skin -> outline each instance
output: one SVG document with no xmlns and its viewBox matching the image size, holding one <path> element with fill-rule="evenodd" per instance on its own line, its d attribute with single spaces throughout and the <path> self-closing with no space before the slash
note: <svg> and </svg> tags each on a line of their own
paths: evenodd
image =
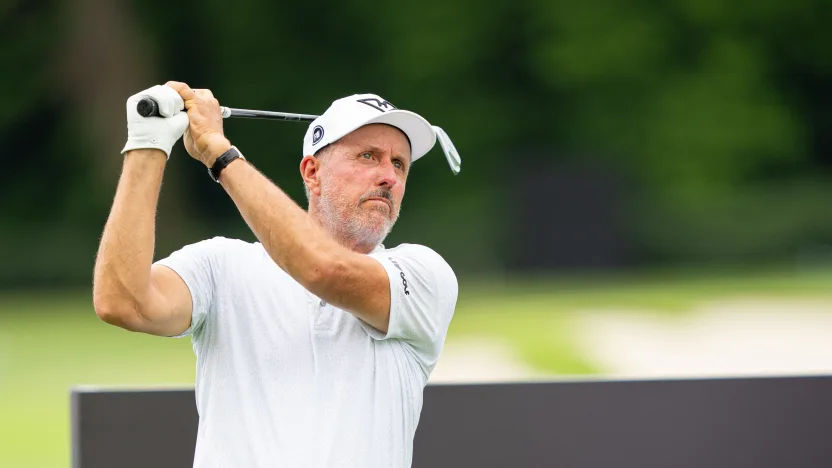
<svg viewBox="0 0 832 468">
<path fill-rule="evenodd" d="M 360 128 L 342 138 L 325 149 L 318 157 L 306 156 L 299 167 L 310 194 L 309 214 L 320 223 L 331 236 L 342 245 L 356 252 L 367 253 L 380 244 L 392 228 L 400 212 L 410 158 L 409 143 L 405 135 L 396 128 L 381 124 L 372 124 Z"/>
<path fill-rule="evenodd" d="M 381 264 L 366 255 L 382 241 L 398 218 L 411 158 L 409 142 L 401 131 L 385 125 L 370 125 L 360 128 L 327 147 L 318 157 L 305 155 L 300 165 L 301 175 L 310 192 L 309 211 L 304 210 L 248 162 L 240 159 L 234 161 L 221 172 L 219 182 L 234 202 L 244 219 L 275 263 L 314 295 L 350 313 L 385 333 L 389 323 L 390 296 L 388 276 Z M 182 279 L 167 267 L 152 264 L 155 240 L 155 216 L 166 159 L 161 150 L 141 149 L 127 152 L 112 208 L 102 236 L 94 270 L 93 301 L 97 315 L 106 322 L 133 331 L 166 336 L 181 334 L 190 326 L 192 307 L 190 292 Z M 208 167 L 232 145 L 223 132 L 219 104 L 209 90 L 195 90 L 180 82 L 167 82 L 183 97 L 190 121 L 183 138 L 188 154 Z"/>
</svg>

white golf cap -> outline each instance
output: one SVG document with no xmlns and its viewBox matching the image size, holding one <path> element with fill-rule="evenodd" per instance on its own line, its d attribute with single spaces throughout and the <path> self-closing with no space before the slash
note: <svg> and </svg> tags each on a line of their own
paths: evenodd
<svg viewBox="0 0 832 468">
<path fill-rule="evenodd" d="M 314 155 L 318 150 L 363 126 L 376 123 L 388 124 L 401 130 L 409 139 L 411 147 L 411 162 L 415 161 L 427 153 L 435 144 L 437 137 L 430 123 L 420 116 L 412 112 L 398 109 L 389 102 L 375 94 L 357 94 L 336 100 L 325 112 L 311 123 L 305 135 L 303 145 L 303 156 Z"/>
</svg>

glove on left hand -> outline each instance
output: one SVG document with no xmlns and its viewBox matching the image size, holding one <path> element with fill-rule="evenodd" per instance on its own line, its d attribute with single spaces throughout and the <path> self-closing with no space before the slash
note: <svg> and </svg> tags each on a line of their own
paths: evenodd
<svg viewBox="0 0 832 468">
<path fill-rule="evenodd" d="M 168 86 L 157 85 L 138 93 L 128 98 L 126 105 L 128 129 L 128 139 L 122 153 L 135 149 L 149 148 L 162 150 L 169 159 L 170 153 L 175 142 L 181 138 L 188 126 L 189 121 L 187 113 L 183 109 L 185 104 L 178 92 Z M 137 110 L 137 105 L 140 100 L 146 97 L 154 99 L 158 105 L 160 117 L 142 117 Z"/>
</svg>

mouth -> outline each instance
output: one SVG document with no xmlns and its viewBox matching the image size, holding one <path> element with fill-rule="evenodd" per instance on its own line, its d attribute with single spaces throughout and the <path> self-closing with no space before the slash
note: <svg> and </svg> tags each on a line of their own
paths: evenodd
<svg viewBox="0 0 832 468">
<path fill-rule="evenodd" d="M 380 202 L 386 204 L 391 211 L 392 211 L 393 205 L 392 207 L 392 202 L 385 198 L 376 197 L 372 197 L 365 200 L 367 201 Z"/>
</svg>

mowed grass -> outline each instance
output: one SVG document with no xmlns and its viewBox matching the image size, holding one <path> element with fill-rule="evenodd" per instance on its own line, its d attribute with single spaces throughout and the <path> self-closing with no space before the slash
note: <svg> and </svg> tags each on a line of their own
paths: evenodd
<svg viewBox="0 0 832 468">
<path fill-rule="evenodd" d="M 140 385 L 161 383 L 184 384 L 193 382 L 195 360 L 188 340 L 161 338 L 132 333 L 107 325 L 99 320 L 93 312 L 90 299 L 80 294 L 61 294 L 42 297 L 19 296 L 0 299 L 0 467 L 69 467 L 69 388 L 78 384 L 123 385 Z"/>
<path fill-rule="evenodd" d="M 161 338 L 132 333 L 104 324 L 94 315 L 88 293 L 0 295 L 0 467 L 38 468 L 70 466 L 69 388 L 78 384 L 132 386 L 155 385 L 189 385 L 193 384 L 195 361 L 189 339 Z M 457 310 L 448 335 L 448 341 L 472 337 L 499 340 L 513 347 L 526 362 L 544 372 L 569 375 L 592 374 L 600 371 L 581 354 L 573 341 L 572 323 L 582 310 L 650 310 L 659 313 L 685 313 L 703 302 L 734 297 L 777 298 L 832 297 L 832 270 L 810 270 L 799 272 L 738 272 L 678 274 L 657 274 L 621 277 L 548 278 L 534 277 L 505 281 L 486 280 L 462 282 Z"/>
</svg>

